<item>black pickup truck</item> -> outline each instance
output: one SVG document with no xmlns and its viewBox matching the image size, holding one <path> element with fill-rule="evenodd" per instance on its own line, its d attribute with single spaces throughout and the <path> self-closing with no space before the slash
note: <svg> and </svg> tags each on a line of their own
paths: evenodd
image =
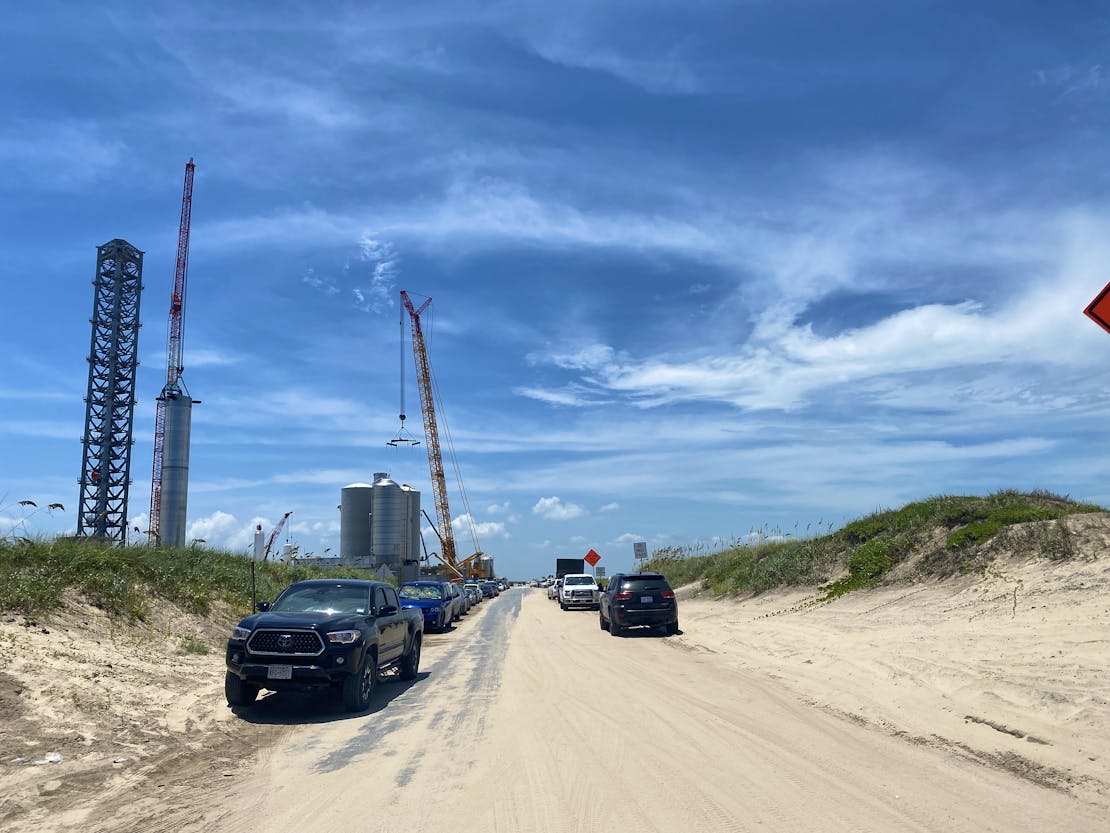
<svg viewBox="0 0 1110 833">
<path fill-rule="evenodd" d="M 297 582 L 284 589 L 274 602 L 258 602 L 258 612 L 247 617 L 234 628 L 226 652 L 225 696 L 230 707 L 246 707 L 254 702 L 262 688 L 275 691 L 329 686 L 339 691 L 344 707 L 357 712 L 367 708 L 380 671 L 396 667 L 402 680 L 411 680 L 417 675 L 423 634 L 423 616 L 419 610 L 401 608 L 396 588 L 385 582 L 351 579 L 322 579 Z"/>
</svg>

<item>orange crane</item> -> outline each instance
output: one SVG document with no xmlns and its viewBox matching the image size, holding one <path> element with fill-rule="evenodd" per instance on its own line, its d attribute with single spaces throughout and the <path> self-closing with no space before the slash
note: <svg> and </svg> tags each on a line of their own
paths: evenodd
<svg viewBox="0 0 1110 833">
<path fill-rule="evenodd" d="M 464 578 L 463 567 L 471 568 L 469 574 L 474 575 L 473 568 L 482 554 L 480 550 L 461 563 L 457 559 L 436 417 L 432 379 L 420 316 L 432 302 L 428 297 L 417 310 L 406 291 L 400 290 L 402 302 L 411 319 L 412 339 L 427 449 L 438 527 L 435 531 L 441 542 L 442 555 L 437 555 L 457 580 Z M 478 549 L 475 533 L 471 524 L 471 531 Z"/>
<path fill-rule="evenodd" d="M 148 531 L 156 537 L 156 543 L 160 544 L 161 526 L 163 460 L 165 439 L 166 401 L 169 395 L 177 395 L 180 391 L 180 378 L 183 371 L 183 318 L 191 220 L 191 208 L 195 165 L 191 157 L 186 164 L 184 182 L 174 283 L 169 315 L 166 382 L 161 395 L 157 400 L 150 513 Z"/>
</svg>

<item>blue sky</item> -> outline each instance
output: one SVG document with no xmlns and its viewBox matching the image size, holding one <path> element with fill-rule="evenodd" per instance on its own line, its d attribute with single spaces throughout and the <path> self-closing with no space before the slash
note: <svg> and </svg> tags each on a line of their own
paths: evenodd
<svg viewBox="0 0 1110 833">
<path fill-rule="evenodd" d="M 793 535 L 936 494 L 1042 488 L 1107 505 L 1107 335 L 1080 312 L 1110 278 L 1110 8 L 1096 3 L 691 2 L 184 4 L 42 2 L 7 12 L 3 75 L 7 117 L 0 126 L 0 224 L 4 292 L 0 389 L 0 530 L 48 534 L 75 529 L 95 246 L 121 236 L 146 253 L 130 516 L 142 527 L 148 510 L 155 398 L 164 379 L 166 329 L 184 161 L 197 160 L 183 376 L 195 398 L 189 510 L 190 537 L 245 551 L 254 522 L 270 528 L 290 509 L 290 540 L 306 551 L 337 550 L 339 488 L 383 470 L 418 488 L 433 511 L 425 449 L 386 448 L 398 425 L 399 289 L 435 299 L 427 320 L 430 355 L 482 547 L 513 578 L 549 573 L 555 558 L 597 549 L 610 571 L 629 567 L 634 539 L 654 547 L 706 545 L 776 528 Z M 409 427 L 419 430 L 419 402 L 407 353 Z M 65 503 L 65 513 L 18 507 L 21 499 Z M 448 482 L 454 515 L 464 511 L 456 483 Z"/>
</svg>

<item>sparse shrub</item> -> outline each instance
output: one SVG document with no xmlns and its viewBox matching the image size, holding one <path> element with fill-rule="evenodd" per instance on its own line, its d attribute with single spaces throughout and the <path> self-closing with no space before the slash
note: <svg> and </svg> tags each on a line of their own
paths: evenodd
<svg viewBox="0 0 1110 833">
<path fill-rule="evenodd" d="M 212 652 L 210 646 L 191 634 L 186 634 L 180 638 L 180 652 L 184 654 L 206 655 Z"/>
<path fill-rule="evenodd" d="M 1073 514 L 1105 511 L 1097 505 L 1077 503 L 1046 491 L 1020 492 L 1008 489 L 985 497 L 944 495 L 909 504 L 898 510 L 885 510 L 853 521 L 836 531 L 816 538 L 781 542 L 739 543 L 706 556 L 677 548 L 661 550 L 647 567 L 662 572 L 675 586 L 700 580 L 704 588 L 720 594 L 742 592 L 759 593 L 780 586 L 820 584 L 847 567 L 848 575 L 825 588 L 825 599 L 881 582 L 892 568 L 914 553 L 921 556 L 917 569 L 924 575 L 943 575 L 980 568 L 991 556 L 979 546 L 1016 524 L 1054 519 Z M 1075 548 L 1065 531 L 1040 531 L 1038 541 L 1029 543 L 1030 551 L 1054 559 L 1073 557 Z M 941 530 L 949 529 L 943 549 L 936 551 L 934 536 Z"/>
</svg>

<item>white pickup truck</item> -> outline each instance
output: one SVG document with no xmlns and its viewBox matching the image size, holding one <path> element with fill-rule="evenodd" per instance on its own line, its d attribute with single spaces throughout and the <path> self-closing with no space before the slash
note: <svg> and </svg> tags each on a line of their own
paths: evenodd
<svg viewBox="0 0 1110 833">
<path fill-rule="evenodd" d="M 559 590 L 559 597 L 560 607 L 564 610 L 574 607 L 585 607 L 593 609 L 598 609 L 600 602 L 600 595 L 598 586 L 594 577 L 588 574 L 568 574 L 563 577 L 562 586 Z"/>
</svg>

